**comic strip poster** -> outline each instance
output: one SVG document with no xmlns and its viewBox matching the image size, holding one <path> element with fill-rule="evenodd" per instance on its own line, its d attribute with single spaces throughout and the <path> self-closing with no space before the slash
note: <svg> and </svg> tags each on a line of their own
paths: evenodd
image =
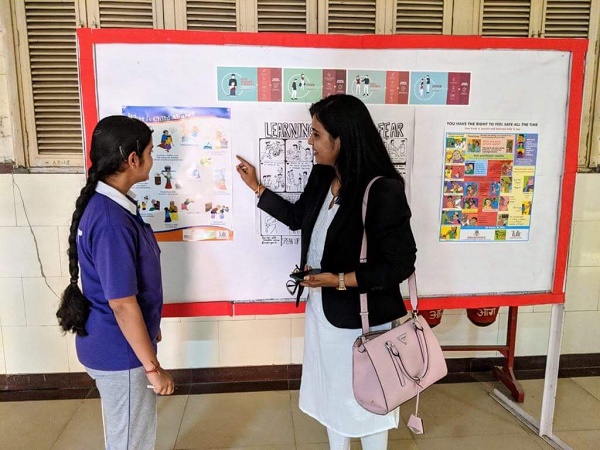
<svg viewBox="0 0 600 450">
<path fill-rule="evenodd" d="M 307 183 L 314 163 L 312 147 L 308 143 L 311 132 L 311 124 L 307 122 L 265 122 L 260 131 L 258 165 L 259 176 L 262 184 L 291 202 L 297 202 Z M 407 127 L 405 122 L 386 120 L 375 120 L 375 124 L 396 170 L 405 178 L 410 174 L 406 170 L 408 149 L 412 142 L 406 134 Z M 280 246 L 298 245 L 300 241 L 300 230 L 292 230 L 265 212 L 259 210 L 260 236 L 261 244 Z"/>
<path fill-rule="evenodd" d="M 264 122 L 261 132 L 258 145 L 259 155 L 259 176 L 262 184 L 269 189 L 291 202 L 297 201 L 304 189 L 313 166 L 313 155 L 312 148 L 308 144 L 312 125 L 308 122 Z M 300 230 L 294 231 L 268 214 L 261 211 L 259 215 L 261 244 L 281 246 L 296 245 L 300 244 Z"/>
<path fill-rule="evenodd" d="M 184 241 L 213 240 L 233 240 L 230 132 L 230 112 L 229 108 L 146 106 L 125 106 L 122 111 L 124 115 L 142 120 L 153 129 L 153 164 L 148 181 L 136 184 L 133 188 L 141 216 L 163 240 Z"/>
<path fill-rule="evenodd" d="M 489 242 L 528 241 L 530 236 L 531 217 L 535 187 L 536 163 L 538 148 L 538 126 L 534 123 L 512 122 L 447 122 L 445 133 L 443 179 L 441 196 L 440 241 L 451 242 L 485 241 Z"/>
</svg>

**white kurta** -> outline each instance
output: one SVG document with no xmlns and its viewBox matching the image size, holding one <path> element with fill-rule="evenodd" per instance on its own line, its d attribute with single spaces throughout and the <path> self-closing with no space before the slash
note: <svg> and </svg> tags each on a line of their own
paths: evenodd
<svg viewBox="0 0 600 450">
<path fill-rule="evenodd" d="M 304 354 L 299 404 L 301 410 L 327 427 L 342 435 L 350 437 L 361 437 L 397 427 L 399 419 L 399 409 L 384 416 L 372 414 L 360 406 L 355 400 L 352 388 L 352 347 L 355 340 L 361 333 L 361 329 L 347 329 L 337 328 L 330 324 L 324 314 L 322 304 L 322 293 L 320 288 L 309 289 L 305 318 L 305 331 Z M 306 262 L 312 267 L 320 267 L 327 231 L 338 209 L 338 205 L 328 208 L 334 196 L 329 192 L 321 209 L 312 234 Z M 390 329 L 390 323 L 376 327 L 371 330 Z"/>
</svg>

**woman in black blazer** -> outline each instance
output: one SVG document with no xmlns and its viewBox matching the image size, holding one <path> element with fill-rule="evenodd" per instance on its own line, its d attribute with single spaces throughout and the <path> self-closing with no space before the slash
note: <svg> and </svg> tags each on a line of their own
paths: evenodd
<svg viewBox="0 0 600 450">
<path fill-rule="evenodd" d="M 242 179 L 260 198 L 257 206 L 294 230 L 301 229 L 301 268 L 319 268 L 321 273 L 306 276 L 300 286 L 309 288 L 306 317 L 304 360 L 299 407 L 327 427 L 331 448 L 349 448 L 350 437 L 361 437 L 364 449 L 385 449 L 387 445 L 387 430 L 398 425 L 398 411 L 385 416 L 376 416 L 361 408 L 354 400 L 352 389 L 351 351 L 353 341 L 361 332 L 359 292 L 367 292 L 370 325 L 383 329 L 390 328 L 390 322 L 407 314 L 399 290 L 399 284 L 414 271 L 416 247 L 410 226 L 410 211 L 405 194 L 403 180 L 394 168 L 377 129 L 364 103 L 354 96 L 337 93 L 311 105 L 312 132 L 308 142 L 313 148 L 315 164 L 303 193 L 296 203 L 291 203 L 257 182 L 256 169 L 246 160 L 238 156 L 240 163 L 236 168 Z M 363 230 L 361 212 L 363 195 L 368 183 L 376 176 L 383 176 L 371 186 L 365 224 L 368 245 L 367 263 L 359 261 Z"/>
</svg>

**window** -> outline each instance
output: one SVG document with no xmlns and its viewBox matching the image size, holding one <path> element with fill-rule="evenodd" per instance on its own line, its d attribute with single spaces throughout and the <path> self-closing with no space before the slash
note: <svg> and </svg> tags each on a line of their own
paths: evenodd
<svg viewBox="0 0 600 450">
<path fill-rule="evenodd" d="M 419 1 L 397 0 L 396 2 L 394 26 L 393 32 L 396 34 L 450 34 L 451 28 L 451 10 L 448 12 L 448 5 L 453 2 L 445 2 L 442 0 L 423 0 Z"/>
<path fill-rule="evenodd" d="M 26 148 L 25 161 L 29 167 L 81 167 L 83 163 L 81 148 L 81 125 L 77 70 L 75 31 L 77 27 L 144 28 L 168 28 L 214 31 L 371 34 L 435 34 L 470 33 L 489 36 L 534 37 L 589 37 L 590 43 L 586 66 L 580 157 L 580 168 L 595 167 L 600 164 L 600 83 L 598 75 L 598 54 L 600 27 L 600 0 L 574 1 L 542 0 L 474 0 L 467 4 L 450 0 L 125 0 L 21 0 L 11 3 L 14 35 L 18 50 L 16 54 L 24 140 Z"/>
<path fill-rule="evenodd" d="M 553 38 L 589 38 L 589 43 L 586 61 L 584 94 L 579 154 L 579 169 L 597 168 L 600 161 L 600 97 L 597 93 L 600 86 L 598 70 L 598 61 L 600 2 L 591 0 L 571 1 L 545 0 L 517 1 L 491 0 L 480 0 L 480 12 L 479 33 L 485 36 L 542 37 Z"/>
</svg>

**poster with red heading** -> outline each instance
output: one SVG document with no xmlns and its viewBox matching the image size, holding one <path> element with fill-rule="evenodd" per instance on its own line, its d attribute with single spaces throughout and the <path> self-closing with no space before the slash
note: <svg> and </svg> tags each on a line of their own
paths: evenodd
<svg viewBox="0 0 600 450">
<path fill-rule="evenodd" d="M 440 211 L 440 242 L 490 242 L 529 241 L 531 217 L 535 187 L 536 163 L 538 148 L 538 123 L 469 121 L 465 122 L 447 122 L 445 132 L 443 178 Z"/>
</svg>

